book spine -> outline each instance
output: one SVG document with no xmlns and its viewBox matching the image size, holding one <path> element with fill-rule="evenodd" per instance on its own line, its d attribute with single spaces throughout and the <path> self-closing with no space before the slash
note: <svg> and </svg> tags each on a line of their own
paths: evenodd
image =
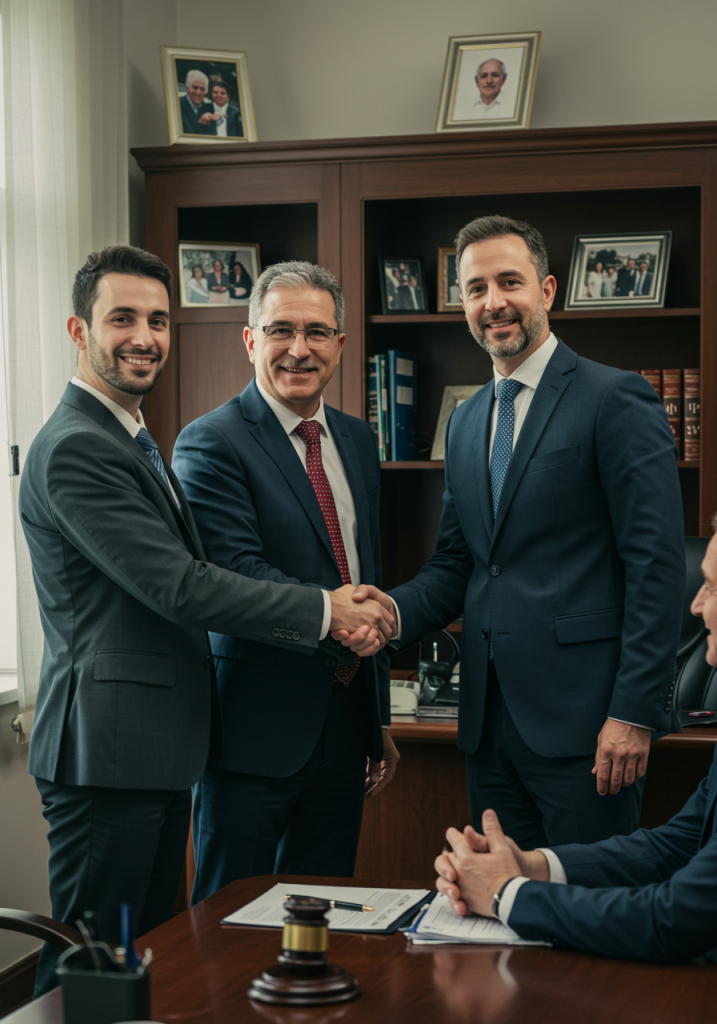
<svg viewBox="0 0 717 1024">
<path fill-rule="evenodd" d="M 367 395 L 368 421 L 376 437 L 380 458 L 381 442 L 379 404 L 379 379 L 378 356 L 369 356 L 368 363 L 368 391 Z"/>
<path fill-rule="evenodd" d="M 700 457 L 701 398 L 701 374 L 699 368 L 684 369 L 684 459 L 691 461 L 699 461 Z"/>
<path fill-rule="evenodd" d="M 388 356 L 389 381 L 390 443 L 391 450 L 389 457 L 391 461 L 410 461 L 416 459 L 417 379 L 417 366 L 416 361 L 411 354 L 389 349 Z"/>
<path fill-rule="evenodd" d="M 663 398 L 662 381 L 662 370 L 648 370 L 644 369 L 639 372 L 653 387 L 657 394 L 661 399 Z"/>
<path fill-rule="evenodd" d="M 379 397 L 380 401 L 379 406 L 380 428 L 380 455 L 381 461 L 388 461 L 390 449 L 389 442 L 389 431 L 388 420 L 389 416 L 388 403 L 388 391 L 386 373 L 386 359 L 385 355 L 380 355 L 378 368 L 379 372 Z"/>
<path fill-rule="evenodd" d="M 682 382 L 682 371 L 678 369 L 664 369 L 663 374 L 663 402 L 668 418 L 669 423 L 678 448 L 678 457 L 681 457 L 682 445 L 682 397 L 683 393 Z"/>
</svg>

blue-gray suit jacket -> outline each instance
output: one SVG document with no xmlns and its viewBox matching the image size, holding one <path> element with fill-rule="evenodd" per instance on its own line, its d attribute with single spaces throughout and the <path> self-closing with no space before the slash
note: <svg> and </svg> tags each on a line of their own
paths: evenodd
<svg viewBox="0 0 717 1024">
<path fill-rule="evenodd" d="M 436 551 L 414 579 L 391 592 L 402 616 L 402 648 L 464 613 L 461 659 L 459 747 L 468 752 L 476 751 L 482 732 L 490 637 L 501 690 L 517 728 L 530 749 L 545 757 L 581 756 L 595 750 L 597 736 L 607 716 L 661 730 L 669 729 L 671 689 L 685 582 L 682 506 L 676 463 L 677 451 L 662 404 L 650 385 L 638 373 L 621 371 L 581 358 L 559 341 L 534 395 L 507 470 L 495 521 L 492 509 L 488 455 L 494 388 L 489 384 L 456 410 L 446 430 L 446 486 Z"/>
<path fill-rule="evenodd" d="M 589 845 L 571 845 L 555 848 L 569 879 L 567 886 L 531 881 L 520 886 L 509 919 L 510 926 L 525 938 L 547 938 L 558 944 L 591 953 L 634 960 L 667 963 L 682 962 L 704 955 L 717 960 L 717 821 L 714 814 L 717 800 L 717 750 L 709 773 L 684 808 L 665 825 Z"/>
<path fill-rule="evenodd" d="M 199 778 L 220 738 L 213 667 L 206 630 L 212 629 L 311 655 L 316 651 L 323 615 L 323 597 L 317 590 L 248 579 L 207 563 L 188 503 L 175 476 L 167 470 L 180 503 L 179 509 L 154 464 L 109 409 L 89 393 L 70 383 L 59 405 L 30 446 L 22 477 L 19 503 L 21 520 L 30 551 L 45 640 L 36 713 L 30 747 L 29 772 L 38 777 L 60 783 L 134 789 L 186 789 Z"/>
<path fill-rule="evenodd" d="M 259 580 L 307 584 L 333 590 L 342 583 L 324 518 L 309 478 L 289 438 L 252 381 L 244 391 L 224 405 L 191 423 L 181 432 L 174 449 L 173 466 L 187 494 L 207 555 L 220 566 Z M 209 635 L 215 656 L 225 738 L 219 766 L 229 770 L 282 778 L 297 772 L 308 759 L 317 742 L 328 708 L 336 661 L 323 642 L 312 658 L 306 658 L 217 632 Z M 366 422 L 325 405 L 327 421 L 347 475 L 356 510 L 362 583 L 381 585 L 381 562 L 378 519 L 380 467 L 374 433 Z M 370 713 L 365 751 L 377 761 L 383 752 L 381 723 L 390 724 L 390 709 L 388 657 L 383 652 L 366 660 L 351 686 L 366 686 Z"/>
</svg>

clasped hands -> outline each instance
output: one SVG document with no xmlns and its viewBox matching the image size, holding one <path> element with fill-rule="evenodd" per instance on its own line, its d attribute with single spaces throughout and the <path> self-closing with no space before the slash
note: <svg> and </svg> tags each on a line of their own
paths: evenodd
<svg viewBox="0 0 717 1024">
<path fill-rule="evenodd" d="M 376 587 L 364 585 L 355 588 L 351 585 L 345 585 L 330 593 L 331 607 L 330 631 L 332 636 L 361 657 L 369 656 L 378 652 L 397 633 L 397 623 L 394 605 L 390 598 Z"/>
<path fill-rule="evenodd" d="M 494 896 L 507 881 L 520 876 L 539 881 L 550 881 L 550 870 L 546 857 L 540 850 L 522 851 L 512 839 L 504 835 L 497 816 L 493 810 L 486 810 L 482 817 L 483 835 L 468 825 L 463 832 L 450 827 L 445 835 L 449 845 L 436 859 L 434 865 L 438 875 L 436 888 L 447 896 L 453 909 L 463 917 L 470 912 L 488 917 L 495 917 L 492 910 Z"/>
</svg>

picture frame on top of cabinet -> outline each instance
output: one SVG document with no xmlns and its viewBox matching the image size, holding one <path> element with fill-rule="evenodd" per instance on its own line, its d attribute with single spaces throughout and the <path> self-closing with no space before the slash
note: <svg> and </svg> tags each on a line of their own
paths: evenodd
<svg viewBox="0 0 717 1024">
<path fill-rule="evenodd" d="M 418 257 L 388 258 L 379 257 L 379 268 L 382 308 L 384 314 L 428 313 L 422 258 Z"/>
<path fill-rule="evenodd" d="M 207 145 L 257 141 L 256 127 L 246 53 L 161 46 L 161 56 L 168 116 L 170 143 L 195 144 Z"/>
<path fill-rule="evenodd" d="M 455 258 L 456 254 L 456 247 L 438 247 L 437 312 L 461 312 L 463 308 L 460 298 L 459 284 Z"/>
<path fill-rule="evenodd" d="M 579 235 L 575 238 L 565 305 L 565 310 L 632 308 L 662 308 L 664 304 L 666 283 L 672 237 L 672 231 L 659 232 L 588 235 Z"/>
<path fill-rule="evenodd" d="M 449 39 L 436 128 L 436 132 L 477 131 L 491 131 L 529 127 L 542 33 L 538 31 L 518 33 L 453 37 Z"/>
</svg>

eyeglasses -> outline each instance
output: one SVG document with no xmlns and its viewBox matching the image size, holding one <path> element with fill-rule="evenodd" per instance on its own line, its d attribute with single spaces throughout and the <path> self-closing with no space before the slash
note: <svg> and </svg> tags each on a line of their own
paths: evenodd
<svg viewBox="0 0 717 1024">
<path fill-rule="evenodd" d="M 303 330 L 282 326 L 262 326 L 261 329 L 267 337 L 276 342 L 291 344 L 298 333 L 303 333 L 307 344 L 317 346 L 330 341 L 340 333 L 338 329 L 325 327 L 319 328 L 311 328 Z"/>
</svg>

